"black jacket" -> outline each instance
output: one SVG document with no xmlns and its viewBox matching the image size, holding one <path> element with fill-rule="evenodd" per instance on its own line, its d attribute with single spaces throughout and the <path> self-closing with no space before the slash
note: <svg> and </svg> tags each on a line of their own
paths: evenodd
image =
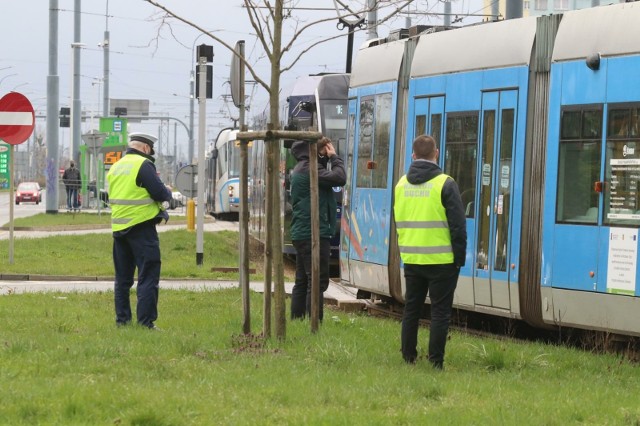
<svg viewBox="0 0 640 426">
<path fill-rule="evenodd" d="M 72 189 L 76 189 L 80 188 L 81 184 L 81 178 L 79 169 L 74 166 L 65 170 L 62 177 L 64 185 L 68 188 Z"/>
<path fill-rule="evenodd" d="M 292 155 L 298 162 L 291 173 L 291 193 L 292 215 L 290 235 L 292 240 L 306 240 L 311 238 L 310 190 L 309 167 L 309 153 L 308 143 L 303 141 L 296 141 L 291 148 Z M 344 186 L 346 182 L 346 174 L 343 161 L 339 156 L 335 155 L 330 158 L 332 167 L 329 171 L 326 166 L 328 158 L 318 158 L 319 213 L 321 238 L 331 238 L 337 230 L 336 225 L 337 204 L 335 198 L 333 188 Z"/>
<path fill-rule="evenodd" d="M 442 190 L 441 197 L 442 204 L 445 208 L 450 234 L 455 266 L 461 267 L 465 265 L 466 249 L 467 243 L 466 222 L 466 218 L 464 209 L 457 184 L 452 178 L 448 178 L 445 183 Z M 443 173 L 438 165 L 430 161 L 418 159 L 412 162 L 406 176 L 409 183 L 416 185 L 421 184 L 430 180 Z"/>
</svg>

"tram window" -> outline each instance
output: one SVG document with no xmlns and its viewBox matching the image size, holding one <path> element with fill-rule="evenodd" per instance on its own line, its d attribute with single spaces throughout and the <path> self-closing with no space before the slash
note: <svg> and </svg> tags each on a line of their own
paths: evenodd
<svg viewBox="0 0 640 426">
<path fill-rule="evenodd" d="M 618 107 L 610 106 L 607 121 L 607 138 L 605 156 L 605 180 L 607 184 L 604 189 L 604 223 L 609 225 L 622 226 L 640 226 L 640 201 L 637 196 L 640 184 L 640 139 L 637 132 L 640 115 L 640 106 L 636 105 Z"/>
<path fill-rule="evenodd" d="M 435 140 L 437 145 L 440 145 L 440 139 L 442 124 L 442 114 L 432 114 L 431 117 L 431 135 Z"/>
<path fill-rule="evenodd" d="M 476 111 L 459 114 L 448 114 L 446 120 L 446 145 L 444 171 L 452 177 L 458 185 L 467 217 L 474 217 L 474 207 L 476 179 L 478 136 L 478 121 L 479 113 Z M 440 125 L 440 120 L 436 120 L 432 116 L 432 133 L 435 134 L 435 120 Z"/>
<path fill-rule="evenodd" d="M 356 186 L 363 188 L 387 188 L 388 160 L 390 142 L 391 122 L 391 110 L 392 98 L 390 92 L 370 97 L 362 98 L 360 105 L 360 131 L 358 143 L 357 177 Z"/>
<path fill-rule="evenodd" d="M 594 191 L 594 182 L 600 181 L 601 157 L 602 108 L 590 106 L 589 108 L 573 107 L 562 111 L 561 119 L 558 179 L 556 221 L 563 223 L 590 224 L 597 224 L 599 193 Z"/>
<path fill-rule="evenodd" d="M 417 137 L 426 133 L 426 115 L 418 115 L 417 117 L 416 115 L 415 126 L 415 132 L 414 137 L 418 138 Z"/>
</svg>

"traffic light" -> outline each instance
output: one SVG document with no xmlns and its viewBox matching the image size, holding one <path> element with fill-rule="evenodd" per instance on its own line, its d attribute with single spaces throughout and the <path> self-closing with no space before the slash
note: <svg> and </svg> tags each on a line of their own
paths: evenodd
<svg viewBox="0 0 640 426">
<path fill-rule="evenodd" d="M 198 65 L 201 58 L 206 58 L 206 62 L 209 63 L 213 61 L 214 54 L 213 50 L 213 46 L 202 44 L 197 47 L 196 56 L 196 67 L 197 71 L 196 78 L 196 98 L 200 99 L 199 83 L 200 79 L 199 77 L 200 69 Z M 213 94 L 212 86 L 213 80 L 213 70 L 211 65 L 206 65 L 206 82 L 205 99 L 211 99 Z"/>
<path fill-rule="evenodd" d="M 70 108 L 68 107 L 61 107 L 60 110 L 59 115 L 60 123 L 60 127 L 70 127 Z"/>
</svg>

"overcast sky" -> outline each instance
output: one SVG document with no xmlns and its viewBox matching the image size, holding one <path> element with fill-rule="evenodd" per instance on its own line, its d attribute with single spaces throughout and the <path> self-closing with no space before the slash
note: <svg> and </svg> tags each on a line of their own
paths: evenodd
<svg viewBox="0 0 640 426">
<path fill-rule="evenodd" d="M 220 128 L 233 124 L 228 115 L 237 116 L 237 109 L 230 103 L 226 105 L 221 96 L 229 93 L 228 81 L 231 56 L 226 49 L 206 36 L 199 37 L 199 31 L 181 22 L 170 20 L 163 25 L 161 21 L 162 11 L 143 0 L 91 0 L 82 2 L 81 42 L 85 45 L 81 50 L 81 100 L 83 109 L 89 114 L 102 112 L 103 51 L 101 46 L 107 24 L 110 32 L 110 98 L 149 99 L 151 115 L 173 115 L 188 124 L 189 108 L 189 76 L 193 61 L 192 46 L 204 43 L 214 45 L 214 99 L 207 102 L 207 139 L 214 138 Z M 38 114 L 46 114 L 46 102 L 49 49 L 49 0 L 30 0 L 12 1 L 4 0 L 0 22 L 0 97 L 11 90 L 20 92 L 29 98 Z M 264 80 L 269 81 L 269 64 L 263 57 L 262 47 L 255 41 L 254 33 L 241 0 L 157 0 L 164 6 L 200 26 L 213 32 L 232 46 L 241 39 L 246 40 L 246 55 Z M 343 37 L 317 47 L 302 58 L 293 71 L 283 75 L 282 88 L 290 86 L 297 76 L 323 72 L 344 72 L 347 40 Z M 74 0 L 59 0 L 58 72 L 60 88 L 60 106 L 70 106 L 72 74 L 72 52 L 74 13 Z M 327 9 L 323 10 L 292 12 L 307 22 L 336 16 L 333 0 L 300 0 L 293 2 L 297 7 Z M 303 48 L 316 41 L 345 32 L 337 31 L 335 20 L 308 30 L 295 46 Z M 265 92 L 256 87 L 252 100 L 250 115 L 265 109 Z M 451 7 L 455 13 L 479 13 L 472 5 L 479 1 L 460 0 Z M 421 0 L 411 11 L 441 12 L 441 3 Z M 381 37 L 388 35 L 390 29 L 405 26 L 404 16 L 380 27 L 377 34 Z M 148 131 L 157 133 L 159 122 L 145 124 L 130 124 L 130 131 Z M 412 24 L 439 24 L 440 18 L 413 14 Z M 178 128 L 179 150 L 186 154 L 186 132 Z M 354 54 L 367 37 L 365 30 L 355 35 Z M 36 131 L 45 135 L 45 120 L 38 120 Z M 61 147 L 68 146 L 68 129 L 60 138 Z M 356 10 L 361 7 L 361 1 L 344 1 Z M 91 123 L 83 123 L 83 133 L 91 128 Z M 247 86 L 247 94 L 252 94 L 252 86 Z M 173 124 L 169 135 L 173 144 Z"/>
</svg>

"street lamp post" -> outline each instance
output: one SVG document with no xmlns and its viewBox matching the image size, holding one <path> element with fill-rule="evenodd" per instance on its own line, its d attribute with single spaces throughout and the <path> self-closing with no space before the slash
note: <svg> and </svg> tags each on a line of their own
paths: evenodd
<svg viewBox="0 0 640 426">
<path fill-rule="evenodd" d="M 72 103 L 70 118 L 71 130 L 71 151 L 70 156 L 79 163 L 78 159 L 79 153 L 79 149 L 81 138 L 81 111 L 80 88 L 80 54 L 79 49 L 85 46 L 83 43 L 76 42 L 71 43 L 72 51 L 73 75 L 72 86 L 72 91 L 71 95 Z"/>
</svg>

